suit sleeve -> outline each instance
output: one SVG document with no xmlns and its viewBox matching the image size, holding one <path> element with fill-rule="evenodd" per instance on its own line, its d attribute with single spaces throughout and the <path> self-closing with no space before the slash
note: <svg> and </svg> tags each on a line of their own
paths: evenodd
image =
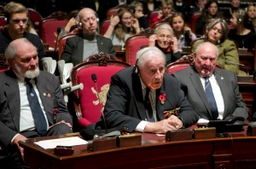
<svg viewBox="0 0 256 169">
<path fill-rule="evenodd" d="M 107 101 L 104 109 L 104 113 L 106 118 L 107 124 L 107 126 L 111 128 L 114 127 L 121 126 L 121 125 L 127 128 L 129 132 L 133 132 L 138 124 L 139 124 L 141 120 L 133 115 L 137 113 L 136 112 L 132 107 L 136 107 L 134 105 L 130 106 L 129 107 L 132 98 L 131 97 L 131 92 L 128 86 L 126 85 L 121 77 L 117 75 L 113 75 L 111 79 L 111 84 L 107 97 Z"/>
<path fill-rule="evenodd" d="M 234 89 L 233 89 L 236 102 L 236 108 L 233 113 L 232 115 L 235 116 L 240 116 L 245 118 L 245 120 L 248 116 L 248 109 L 245 103 L 244 102 L 242 97 L 239 91 L 239 87 L 237 83 L 237 77 L 233 72 L 233 78 L 234 80 L 233 85 L 232 83 Z"/>
</svg>

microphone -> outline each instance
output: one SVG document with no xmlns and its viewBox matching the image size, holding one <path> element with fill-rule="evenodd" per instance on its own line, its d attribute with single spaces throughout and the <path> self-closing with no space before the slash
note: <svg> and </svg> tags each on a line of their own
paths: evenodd
<svg viewBox="0 0 256 169">
<path fill-rule="evenodd" d="M 238 63 L 231 61 L 226 60 L 219 58 L 218 59 L 218 60 L 223 61 L 225 63 L 233 64 L 233 65 L 245 67 L 246 71 L 246 74 L 249 75 L 248 71 L 248 67 L 246 65 Z"/>
<path fill-rule="evenodd" d="M 107 126 L 105 116 L 102 110 L 103 110 L 103 109 L 100 97 L 99 98 L 99 94 L 97 82 L 97 77 L 95 73 L 93 73 L 92 75 L 91 73 L 91 78 L 94 83 L 95 88 L 98 99 L 99 100 L 100 110 L 103 120 L 105 129 L 105 133 L 107 133 Z"/>
</svg>

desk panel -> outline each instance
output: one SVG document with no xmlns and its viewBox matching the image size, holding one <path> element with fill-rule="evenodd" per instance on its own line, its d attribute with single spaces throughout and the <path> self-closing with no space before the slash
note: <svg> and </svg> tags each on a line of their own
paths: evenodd
<svg viewBox="0 0 256 169">
<path fill-rule="evenodd" d="M 233 135 L 227 138 L 219 138 L 200 140 L 194 140 L 170 142 L 165 142 L 164 137 L 160 137 L 154 134 L 145 134 L 144 132 L 143 137 L 142 145 L 126 148 L 119 148 L 108 150 L 93 152 L 86 149 L 86 146 L 74 147 L 75 153 L 71 156 L 58 156 L 53 154 L 53 150 L 45 150 L 41 148 L 33 143 L 37 139 L 30 139 L 19 144 L 24 148 L 25 154 L 25 161 L 30 165 L 31 169 L 41 168 L 54 169 L 73 169 L 71 168 L 80 169 L 92 169 L 96 168 L 115 169 L 137 168 L 141 169 L 152 168 L 163 168 L 180 169 L 184 168 L 195 169 L 199 168 L 204 169 L 218 168 L 224 166 L 229 169 L 233 169 L 235 165 L 238 169 L 244 166 L 255 167 L 256 157 L 256 136 L 247 136 L 244 134 Z M 144 139 L 150 137 L 149 141 Z M 151 136 L 145 136 L 146 135 L 151 135 Z"/>
</svg>

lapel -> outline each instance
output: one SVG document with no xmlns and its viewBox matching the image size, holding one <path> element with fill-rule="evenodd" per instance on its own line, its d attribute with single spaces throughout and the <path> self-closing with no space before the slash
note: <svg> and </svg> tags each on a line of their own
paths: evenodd
<svg viewBox="0 0 256 169">
<path fill-rule="evenodd" d="M 146 112 L 144 105 L 142 90 L 142 88 L 139 76 L 137 75 L 139 74 L 133 73 L 133 78 L 131 79 L 134 79 L 132 85 L 132 86 L 134 93 L 134 103 L 136 108 L 137 106 L 137 110 L 139 117 L 140 115 L 140 119 L 145 120 L 146 118 L 145 112 Z"/>
<path fill-rule="evenodd" d="M 227 84 L 224 77 L 222 75 L 220 71 L 218 70 L 220 69 L 215 69 L 214 74 L 217 82 L 218 82 L 222 95 L 224 103 L 224 105 L 227 105 L 228 101 L 229 100 L 228 95 L 225 95 L 225 91 L 229 91 L 229 87 L 231 86 L 227 85 Z M 226 109 L 227 111 L 227 106 L 224 106 L 224 112 L 223 117 L 225 117 L 225 113 L 227 112 Z"/>
<path fill-rule="evenodd" d="M 211 113 L 209 105 L 208 107 L 208 102 L 205 94 L 204 89 L 201 82 L 200 78 L 199 73 L 197 73 L 194 67 L 191 67 L 190 77 L 189 75 L 189 77 L 192 82 L 192 84 L 194 87 L 199 96 L 204 104 L 206 108 L 209 115 L 212 116 Z"/>
<path fill-rule="evenodd" d="M 84 46 L 83 35 L 79 36 L 79 37 L 77 41 L 78 47 L 77 48 L 77 52 L 79 53 L 77 53 L 79 57 L 79 62 L 82 62 L 83 60 L 83 56 Z"/>
<path fill-rule="evenodd" d="M 158 99 L 160 94 L 164 93 L 166 94 L 163 86 L 164 82 L 163 82 L 161 87 L 159 88 L 161 89 L 157 89 L 156 92 L 156 112 L 157 120 L 159 121 L 163 119 L 164 119 L 164 115 L 163 113 L 164 109 L 164 105 L 162 105 L 160 100 Z M 168 101 L 165 101 L 165 104 L 169 104 Z"/>
<path fill-rule="evenodd" d="M 14 124 L 17 130 L 18 132 L 19 130 L 20 108 L 21 107 L 16 105 L 20 105 L 20 96 L 18 83 L 17 78 L 15 74 L 12 70 L 8 70 L 10 71 L 6 71 L 7 77 L 6 75 L 6 80 L 4 86 L 4 90 L 6 94 L 7 99 L 9 103 L 9 106 L 10 112 L 12 116 Z"/>
<path fill-rule="evenodd" d="M 104 41 L 102 40 L 104 40 L 100 35 L 96 35 L 97 37 L 97 43 L 99 52 L 104 52 L 105 51 L 104 48 Z"/>
</svg>

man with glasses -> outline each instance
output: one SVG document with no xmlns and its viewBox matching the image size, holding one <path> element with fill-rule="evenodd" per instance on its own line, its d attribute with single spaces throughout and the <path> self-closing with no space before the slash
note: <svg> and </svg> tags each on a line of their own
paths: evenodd
<svg viewBox="0 0 256 169">
<path fill-rule="evenodd" d="M 40 61 L 45 55 L 45 51 L 44 50 L 43 45 L 39 37 L 31 33 L 25 31 L 28 26 L 28 9 L 21 4 L 20 3 L 10 2 L 4 8 L 5 22 L 6 24 L 8 29 L 7 29 L 1 33 L 0 34 L 0 54 L 4 54 L 5 50 L 11 41 L 16 40 L 14 39 L 24 38 L 28 39 L 37 49 L 39 59 L 39 67 L 42 71 L 43 67 Z"/>
</svg>

